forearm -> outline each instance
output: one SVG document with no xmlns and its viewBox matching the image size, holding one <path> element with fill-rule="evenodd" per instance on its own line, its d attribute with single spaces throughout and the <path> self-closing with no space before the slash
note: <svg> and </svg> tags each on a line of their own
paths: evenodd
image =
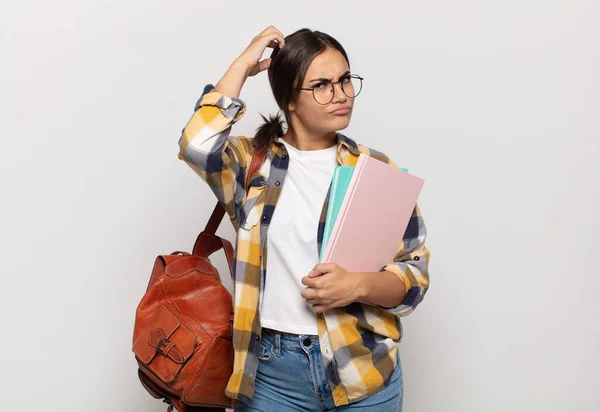
<svg viewBox="0 0 600 412">
<path fill-rule="evenodd" d="M 227 97 L 239 97 L 243 86 L 248 76 L 248 66 L 236 60 L 232 64 L 227 71 L 216 85 L 215 89 Z"/>
<path fill-rule="evenodd" d="M 356 289 L 357 295 L 354 300 L 358 302 L 375 306 L 381 306 L 385 308 L 392 308 L 398 306 L 403 300 L 406 294 L 406 288 L 404 282 L 395 274 L 389 271 L 383 271 L 379 272 L 360 272 L 356 273 L 357 277 L 358 285 Z"/>
</svg>

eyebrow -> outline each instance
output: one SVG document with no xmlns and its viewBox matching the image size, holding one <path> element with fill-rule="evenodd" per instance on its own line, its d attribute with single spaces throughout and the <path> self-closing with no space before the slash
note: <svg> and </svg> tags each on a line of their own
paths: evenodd
<svg viewBox="0 0 600 412">
<path fill-rule="evenodd" d="M 332 80 L 333 79 L 322 78 L 319 78 L 311 80 L 308 82 L 311 83 L 317 81 L 327 81 L 331 82 Z M 349 70 L 342 74 L 338 80 L 351 73 Z"/>
</svg>

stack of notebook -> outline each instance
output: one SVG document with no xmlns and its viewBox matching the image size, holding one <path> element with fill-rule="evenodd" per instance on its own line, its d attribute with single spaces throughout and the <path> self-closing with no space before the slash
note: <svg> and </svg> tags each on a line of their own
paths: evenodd
<svg viewBox="0 0 600 412">
<path fill-rule="evenodd" d="M 351 272 L 375 272 L 380 270 L 393 259 L 402 239 L 425 180 L 408 173 L 408 169 L 396 168 L 374 158 L 361 154 L 356 166 L 337 166 L 333 176 L 321 252 L 321 262 L 333 262 Z"/>
</svg>

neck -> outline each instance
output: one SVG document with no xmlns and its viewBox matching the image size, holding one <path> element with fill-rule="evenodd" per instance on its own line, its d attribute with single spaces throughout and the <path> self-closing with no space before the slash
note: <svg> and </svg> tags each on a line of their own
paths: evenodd
<svg viewBox="0 0 600 412">
<path fill-rule="evenodd" d="M 300 150 L 305 151 L 325 149 L 331 147 L 337 143 L 337 139 L 336 132 L 314 132 L 308 131 L 302 128 L 290 128 L 281 138 L 287 143 Z"/>
</svg>

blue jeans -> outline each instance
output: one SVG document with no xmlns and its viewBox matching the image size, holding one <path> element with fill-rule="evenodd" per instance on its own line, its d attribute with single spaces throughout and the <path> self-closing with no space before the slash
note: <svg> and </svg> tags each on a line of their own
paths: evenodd
<svg viewBox="0 0 600 412">
<path fill-rule="evenodd" d="M 262 328 L 261 352 L 255 382 L 255 390 L 251 401 L 237 403 L 234 412 L 256 411 L 265 412 L 317 411 L 361 411 L 368 410 L 380 412 L 401 412 L 403 397 L 403 379 L 400 359 L 387 387 L 368 397 L 350 405 L 335 407 L 323 366 L 318 337 L 314 335 L 295 335 Z"/>
</svg>

